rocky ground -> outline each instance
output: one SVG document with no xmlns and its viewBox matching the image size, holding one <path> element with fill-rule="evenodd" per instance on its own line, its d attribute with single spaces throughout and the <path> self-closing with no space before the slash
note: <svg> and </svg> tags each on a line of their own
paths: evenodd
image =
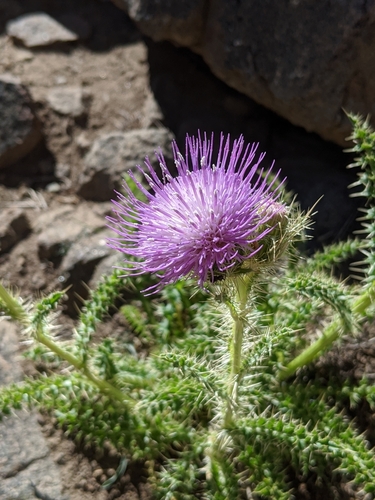
<svg viewBox="0 0 375 500">
<path fill-rule="evenodd" d="M 198 56 L 165 43 L 156 44 L 143 37 L 123 12 L 109 2 L 96 0 L 68 0 L 64 2 L 35 0 L 1 0 L 0 9 L 0 279 L 16 288 L 25 297 L 69 286 L 60 333 L 69 332 L 81 302 L 78 297 L 87 297 L 87 284 L 92 285 L 104 271 L 110 269 L 117 257 L 106 245 L 108 234 L 105 217 L 110 213 L 113 190 L 121 185 L 121 175 L 161 145 L 170 160 L 169 142 L 174 136 L 181 145 L 187 132 L 196 133 L 197 129 L 218 132 L 243 133 L 248 141 L 260 142 L 260 146 L 289 179 L 289 188 L 297 192 L 302 206 L 308 208 L 324 195 L 317 207 L 314 247 L 345 236 L 355 227 L 356 205 L 348 195 L 347 186 L 354 178 L 345 168 L 350 158 L 340 148 L 288 123 L 220 82 L 211 74 Z M 113 473 L 119 459 L 111 449 L 100 456 L 89 450 L 81 450 L 54 428 L 53 422 L 45 416 L 22 413 L 0 424 L 0 499 L 42 498 L 47 499 L 148 499 L 149 495 L 142 469 L 134 465 L 111 491 L 102 490 L 99 485 Z M 24 372 L 32 370 L 29 364 L 19 362 L 17 329 L 4 321 L 0 326 L 0 384 L 21 380 Z M 37 18 L 18 18 L 29 13 L 39 13 Z"/>
</svg>

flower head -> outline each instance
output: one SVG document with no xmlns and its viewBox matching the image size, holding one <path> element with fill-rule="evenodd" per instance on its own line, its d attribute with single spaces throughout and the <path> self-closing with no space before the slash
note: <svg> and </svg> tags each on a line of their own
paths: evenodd
<svg viewBox="0 0 375 500">
<path fill-rule="evenodd" d="M 197 278 L 200 286 L 240 270 L 242 264 L 255 256 L 262 247 L 262 240 L 273 228 L 278 214 L 282 214 L 285 207 L 278 200 L 278 188 L 274 188 L 275 178 L 267 184 L 268 173 L 262 177 L 262 172 L 256 173 L 265 153 L 260 154 L 255 162 L 257 146 L 248 144 L 244 149 L 244 140 L 242 136 L 230 145 L 230 137 L 221 134 L 218 155 L 213 162 L 213 134 L 209 140 L 205 134 L 196 138 L 187 136 L 184 157 L 174 141 L 172 147 L 178 176 L 172 177 L 161 151 L 156 153 L 164 179 L 159 179 L 148 158 L 144 159 L 145 167 L 137 166 L 152 190 L 147 191 L 130 171 L 129 175 L 145 197 L 145 201 L 136 198 L 128 185 L 124 185 L 125 195 L 117 193 L 117 201 L 113 201 L 116 217 L 108 218 L 118 237 L 110 240 L 110 246 L 138 260 L 125 259 L 126 264 L 133 274 L 152 272 L 161 280 L 157 288 L 187 276 Z"/>
</svg>

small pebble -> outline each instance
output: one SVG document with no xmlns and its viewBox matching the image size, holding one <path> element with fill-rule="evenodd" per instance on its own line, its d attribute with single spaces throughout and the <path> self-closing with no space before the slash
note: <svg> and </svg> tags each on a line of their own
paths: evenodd
<svg viewBox="0 0 375 500">
<path fill-rule="evenodd" d="M 112 477 L 116 472 L 116 470 L 112 468 L 110 468 L 106 470 L 106 473 L 108 477 Z"/>
<path fill-rule="evenodd" d="M 87 481 L 86 479 L 82 479 L 78 481 L 75 485 L 76 488 L 79 489 L 85 489 L 87 486 Z"/>
<path fill-rule="evenodd" d="M 70 175 L 71 168 L 69 164 L 63 163 L 57 163 L 55 167 L 55 174 L 57 178 L 62 179 L 63 179 L 67 177 Z"/>
<path fill-rule="evenodd" d="M 100 478 L 103 474 L 103 469 L 99 468 L 94 470 L 92 476 L 96 479 Z"/>
<path fill-rule="evenodd" d="M 98 486 L 97 484 L 94 484 L 90 482 L 91 483 L 88 483 L 85 489 L 87 491 L 91 493 L 95 492 L 96 490 L 97 492 Z"/>
<path fill-rule="evenodd" d="M 49 90 L 46 96 L 48 103 L 53 110 L 62 115 L 70 115 L 74 117 L 79 117 L 84 113 L 83 94 L 82 87 L 78 86 L 58 86 L 60 87 L 55 87 Z"/>
<path fill-rule="evenodd" d="M 41 414 L 37 414 L 37 420 L 40 426 L 41 424 L 43 427 L 46 423 L 45 417 L 42 415 Z"/>
<path fill-rule="evenodd" d="M 58 454 L 55 460 L 57 464 L 62 465 L 66 463 L 66 457 L 65 453 L 62 452 Z"/>
<path fill-rule="evenodd" d="M 52 182 L 46 186 L 46 191 L 50 193 L 56 193 L 61 191 L 61 186 L 60 184 L 56 182 Z"/>
<path fill-rule="evenodd" d="M 53 426 L 54 425 L 48 424 L 44 426 L 44 431 L 47 436 L 52 436 L 54 434 L 55 430 Z"/>
<path fill-rule="evenodd" d="M 65 76 L 59 75 L 57 76 L 56 76 L 54 80 L 57 86 L 58 85 L 63 85 L 67 83 L 67 78 Z"/>
<path fill-rule="evenodd" d="M 111 489 L 108 495 L 108 500 L 112 500 L 120 497 L 121 496 L 121 492 L 117 489 Z"/>
<path fill-rule="evenodd" d="M 111 448 L 110 450 L 109 448 L 108 456 L 111 458 L 119 458 L 119 454 L 117 450 L 115 448 Z"/>
<path fill-rule="evenodd" d="M 15 51 L 15 53 L 14 58 L 16 62 L 20 62 L 32 60 L 34 56 L 33 56 L 32 52 L 26 49 L 19 49 Z"/>
<path fill-rule="evenodd" d="M 126 475 L 122 476 L 119 480 L 120 485 L 123 486 L 130 482 L 130 477 L 127 473 Z"/>
</svg>

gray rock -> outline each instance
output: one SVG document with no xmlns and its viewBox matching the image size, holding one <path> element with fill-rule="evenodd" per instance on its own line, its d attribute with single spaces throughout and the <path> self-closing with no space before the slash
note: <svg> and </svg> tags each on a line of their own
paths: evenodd
<svg viewBox="0 0 375 500">
<path fill-rule="evenodd" d="M 16 325 L 10 321 L 2 320 L 0 323 L 0 386 L 21 381 L 23 374 L 20 366 L 18 362 L 19 358 L 19 342 Z M 0 447 L 0 457 L 1 455 L 1 445 Z M 0 459 L 0 465 L 1 463 L 1 457 Z"/>
<path fill-rule="evenodd" d="M 82 275 L 81 268 L 94 265 L 104 258 L 108 256 L 111 250 L 107 245 L 107 238 L 114 235 L 107 230 L 93 236 L 82 238 L 75 243 L 74 243 L 65 257 L 60 268 L 62 272 L 68 274 L 70 278 L 74 280 L 74 282 L 79 282 L 81 278 L 77 277 L 77 272 Z M 84 281 L 88 282 L 88 279 L 83 277 Z"/>
<path fill-rule="evenodd" d="M 27 236 L 30 231 L 30 227 L 28 219 L 24 211 L 16 208 L 3 209 L 0 222 L 0 254 L 5 253 L 26 236 Z"/>
<path fill-rule="evenodd" d="M 122 263 L 124 259 L 121 254 L 117 251 L 111 251 L 111 253 L 102 260 L 100 262 L 95 269 L 93 274 L 89 283 L 90 289 L 94 289 L 99 283 L 103 276 L 112 274 L 112 273 L 116 267 L 121 267 Z M 109 236 L 112 237 L 114 236 L 114 233 Z M 123 274 L 126 274 L 125 270 Z"/>
<path fill-rule="evenodd" d="M 37 239 L 38 251 L 38 255 L 41 260 L 49 260 L 58 264 L 68 253 L 73 244 L 80 239 L 84 238 L 105 228 L 106 224 L 105 217 L 99 215 L 94 211 L 92 205 L 84 203 L 77 207 L 59 207 L 50 211 L 40 217 L 34 231 L 38 234 Z"/>
<path fill-rule="evenodd" d="M 71 42 L 79 39 L 79 35 L 56 20 L 47 14 L 42 12 L 26 14 L 19 17 L 8 22 L 6 26 L 6 33 L 11 37 L 22 43 L 29 48 L 35 47 L 48 46 L 58 42 Z"/>
<path fill-rule="evenodd" d="M 29 153 L 38 143 L 42 137 L 40 124 L 32 110 L 33 104 L 32 100 L 25 86 L 21 85 L 19 80 L 9 75 L 0 75 L 0 168 L 7 167 Z"/>
<path fill-rule="evenodd" d="M 21 48 L 22 47 L 15 47 L 14 50 L 14 61 L 17 63 L 31 60 L 34 58 L 34 54 L 30 50 Z"/>
<path fill-rule="evenodd" d="M 247 0 L 239 2 L 191 0 L 155 2 L 150 0 L 112 0 L 118 5 L 125 9 L 143 32 L 156 40 L 168 40 L 187 47 L 201 54 L 213 73 L 229 85 L 292 122 L 341 145 L 346 145 L 345 140 L 351 128 L 342 109 L 372 116 L 375 124 L 375 7 L 375 1 L 347 0 L 337 2 L 306 0 L 296 0 L 288 2 L 275 2 L 271 0 Z"/>
<path fill-rule="evenodd" d="M 154 151 L 161 147 L 167 160 L 171 158 L 171 150 L 170 143 L 173 138 L 172 134 L 166 129 L 141 129 L 128 132 L 116 132 L 105 135 L 96 140 L 85 158 L 85 165 L 78 182 L 77 194 L 87 199 L 97 201 L 107 201 L 114 197 L 113 191 L 121 189 L 122 179 L 125 172 L 134 168 L 138 164 L 142 164 L 145 156 L 149 156 L 152 161 L 154 157 Z"/>
<path fill-rule="evenodd" d="M 113 251 L 107 246 L 107 237 L 113 237 L 113 233 L 107 227 L 106 215 L 111 212 L 112 203 L 105 203 L 98 205 L 91 202 L 81 202 L 78 206 L 58 207 L 40 215 L 34 225 L 33 229 L 37 239 L 38 256 L 42 261 L 47 260 L 53 263 L 60 273 L 59 280 L 64 289 L 70 287 L 66 293 L 67 299 L 64 303 L 69 314 L 74 316 L 82 302 L 79 298 L 86 299 L 88 294 L 87 285 L 90 281 L 98 263 Z"/>
<path fill-rule="evenodd" d="M 76 207 L 63 204 L 53 209 L 42 211 L 37 215 L 39 216 L 32 220 L 32 225 L 33 231 L 37 234 L 41 233 L 49 227 L 57 224 L 57 221 L 64 220 L 67 218 L 72 216 Z"/>
<path fill-rule="evenodd" d="M 143 108 L 142 115 L 140 122 L 141 128 L 147 128 L 160 127 L 163 119 L 163 114 L 158 103 L 157 102 L 153 94 L 150 93 L 147 97 Z"/>
<path fill-rule="evenodd" d="M 39 235 L 37 239 L 38 249 L 38 255 L 41 260 L 51 260 L 49 261 L 61 260 L 68 250 L 74 241 L 84 230 L 83 224 L 74 220 L 70 220 L 52 226 L 48 228 Z"/>
<path fill-rule="evenodd" d="M 40 498 L 58 500 L 67 500 L 62 494 L 62 486 L 58 469 L 51 458 L 49 449 L 40 429 L 35 414 L 28 414 L 20 411 L 0 422 L 0 499 L 9 500 L 35 500 Z M 21 381 L 23 376 L 19 363 L 19 341 L 16 324 L 3 320 L 0 324 L 0 385 L 8 384 Z"/>
<path fill-rule="evenodd" d="M 0 485 L 0 498 L 6 500 L 68 500 L 68 498 L 64 493 L 59 470 L 50 457 L 46 456 L 44 459 L 40 459 L 32 463 L 25 469 L 20 471 L 14 476 L 1 480 Z M 23 440 L 26 435 L 32 433 L 36 436 L 38 428 L 33 428 L 37 423 L 33 420 L 23 422 L 24 427 L 21 434 L 17 435 L 19 440 Z M 24 448 L 29 451 L 29 448 Z"/>
<path fill-rule="evenodd" d="M 81 132 L 78 136 L 75 137 L 75 142 L 81 154 L 83 155 L 88 152 L 89 149 L 91 145 L 91 143 L 87 136 L 85 132 Z"/>
<path fill-rule="evenodd" d="M 71 167 L 69 164 L 63 163 L 57 163 L 55 167 L 55 174 L 58 179 L 64 181 L 64 182 L 68 179 L 71 172 Z"/>
<path fill-rule="evenodd" d="M 44 438 L 40 432 L 25 433 L 27 427 L 32 428 L 37 428 L 38 424 L 35 415 L 19 412 L 17 412 L 17 418 L 6 418 L 2 423 L 0 429 L 0 441 L 2 445 L 0 448 L 0 462 L 2 466 L 0 470 L 0 477 L 5 478 L 14 476 L 19 472 L 25 469 L 31 464 L 36 461 L 44 458 L 48 455 L 49 450 Z M 23 437 L 22 441 L 18 438 L 21 434 Z"/>
<path fill-rule="evenodd" d="M 72 245 L 62 262 L 60 267 L 61 275 L 61 281 L 67 289 L 66 295 L 68 299 L 63 303 L 67 313 L 74 317 L 82 305 L 82 301 L 88 297 L 88 289 L 87 285 L 90 281 L 95 271 L 97 265 L 105 258 L 114 252 L 107 246 L 107 239 L 113 236 L 112 232 L 106 230 L 92 236 L 85 237 L 80 239 Z"/>
<path fill-rule="evenodd" d="M 47 95 L 47 101 L 51 108 L 55 111 L 63 115 L 69 115 L 74 117 L 78 117 L 83 115 L 84 111 L 83 96 L 83 91 L 82 87 L 76 86 L 67 86 L 65 87 L 55 87 L 50 90 Z"/>
<path fill-rule="evenodd" d="M 51 193 L 57 193 L 61 191 L 62 185 L 57 182 L 52 182 L 52 183 L 47 184 L 45 188 L 46 192 Z"/>
</svg>

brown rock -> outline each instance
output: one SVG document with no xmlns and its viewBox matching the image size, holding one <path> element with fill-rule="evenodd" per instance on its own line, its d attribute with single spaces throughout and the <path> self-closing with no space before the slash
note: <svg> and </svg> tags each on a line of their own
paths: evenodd
<svg viewBox="0 0 375 500">
<path fill-rule="evenodd" d="M 10 75 L 0 75 L 0 168 L 9 166 L 30 152 L 38 143 L 42 137 L 40 124 L 33 111 L 33 102 L 25 86 L 21 85 L 20 81 Z"/>
<path fill-rule="evenodd" d="M 30 227 L 28 219 L 26 215 L 22 210 L 10 208 L 3 210 L 0 222 L 0 254 L 4 253 L 11 249 L 14 245 L 24 238 L 30 231 Z"/>
<path fill-rule="evenodd" d="M 77 86 L 68 86 L 66 87 L 57 87 L 53 88 L 48 92 L 47 96 L 47 100 L 52 109 L 60 114 L 65 115 L 69 115 L 75 117 L 79 117 L 84 113 L 83 96 L 83 91 L 81 87 Z"/>
<path fill-rule="evenodd" d="M 108 229 L 92 236 L 83 237 L 76 241 L 70 248 L 63 260 L 60 267 L 61 274 L 60 281 L 67 290 L 66 294 L 67 298 L 64 303 L 65 309 L 69 315 L 74 317 L 81 306 L 83 301 L 88 297 L 89 290 L 87 285 L 90 281 L 98 264 L 113 251 L 107 246 L 107 239 L 113 235 Z"/>
<path fill-rule="evenodd" d="M 79 180 L 77 194 L 87 199 L 97 201 L 106 201 L 114 198 L 114 190 L 120 190 L 124 173 L 133 168 L 138 164 L 143 164 L 145 156 L 149 156 L 152 161 L 155 157 L 153 151 L 161 147 L 167 158 L 171 152 L 170 143 L 173 138 L 172 134 L 166 129 L 141 129 L 128 132 L 118 132 L 107 134 L 96 140 L 85 158 L 85 165 Z"/>
<path fill-rule="evenodd" d="M 104 215 L 96 213 L 89 204 L 81 204 L 78 208 L 66 207 L 60 207 L 50 210 L 39 217 L 34 229 L 37 234 L 38 255 L 41 260 L 46 259 L 58 264 L 69 251 L 73 244 L 81 239 L 99 231 L 106 227 L 106 221 Z"/>
</svg>

